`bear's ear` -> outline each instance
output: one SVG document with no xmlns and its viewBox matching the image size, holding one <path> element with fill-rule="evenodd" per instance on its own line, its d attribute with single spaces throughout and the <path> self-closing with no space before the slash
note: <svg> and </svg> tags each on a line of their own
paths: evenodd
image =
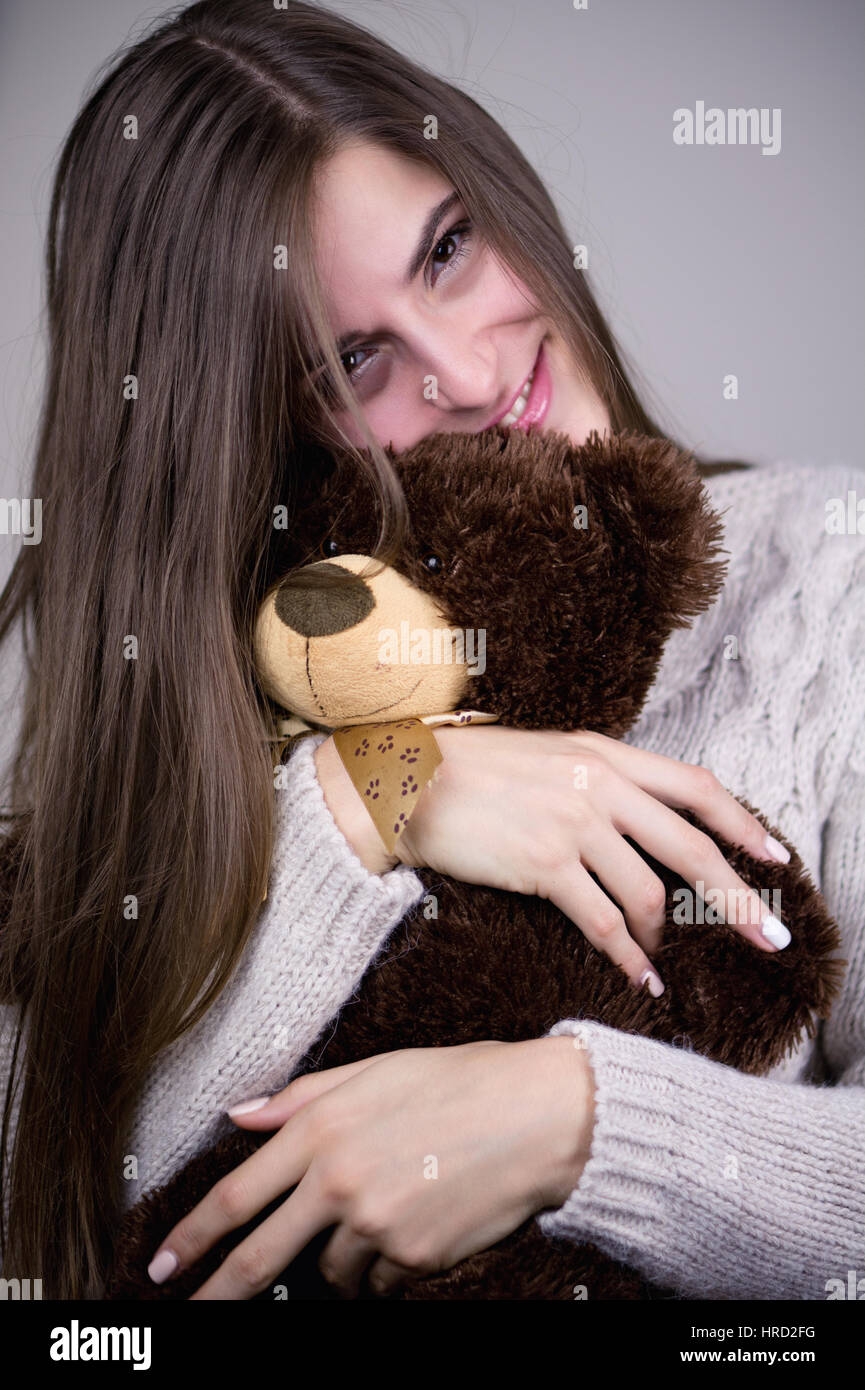
<svg viewBox="0 0 865 1390">
<path fill-rule="evenodd" d="M 641 601 L 648 625 L 665 637 L 673 627 L 689 627 L 693 618 L 712 604 L 723 587 L 727 564 L 723 547 L 723 526 L 720 515 L 712 509 L 694 457 L 670 441 L 629 431 L 601 438 L 595 430 L 567 461 L 573 472 L 576 503 L 583 492 L 589 528 L 594 517 L 603 526 L 613 550 L 623 567 L 639 575 Z"/>
</svg>

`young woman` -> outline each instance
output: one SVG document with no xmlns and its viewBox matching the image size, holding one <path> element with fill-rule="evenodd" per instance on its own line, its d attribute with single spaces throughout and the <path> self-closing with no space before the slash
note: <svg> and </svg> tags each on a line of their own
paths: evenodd
<svg viewBox="0 0 865 1390">
<path fill-rule="evenodd" d="M 196 1295 L 246 1299 L 265 1287 L 317 1230 L 335 1226 L 321 1265 L 341 1290 L 386 1289 L 493 1243 L 536 1211 L 547 1233 L 593 1243 L 690 1297 L 822 1297 L 825 1281 L 853 1269 L 865 1215 L 859 1157 L 865 1144 L 865 895 L 861 540 L 827 535 L 823 503 L 865 479 L 842 470 L 705 468 L 715 504 L 724 510 L 730 579 L 714 609 L 673 637 L 640 724 L 621 742 L 582 730 L 533 733 L 494 726 L 436 730 L 444 761 L 390 859 L 324 734 L 299 743 L 274 792 L 274 714 L 254 680 L 251 624 L 270 575 L 273 508 L 292 503 L 322 441 L 348 440 L 379 481 L 383 556 L 404 524 L 400 492 L 382 446 L 407 447 L 434 431 L 474 432 L 501 418 L 513 428 L 661 432 L 641 406 L 546 191 L 511 139 L 478 105 L 360 29 L 318 7 L 203 0 L 154 30 L 117 61 L 86 102 L 62 150 L 51 212 L 47 260 L 50 361 L 32 493 L 43 500 L 43 544 L 23 549 L 0 601 L 0 637 L 21 623 L 28 640 L 28 687 L 6 856 L 9 891 L 0 946 L 6 1049 L 3 1276 L 42 1276 L 47 1297 L 100 1297 L 119 1212 L 231 1125 L 223 1112 L 245 1100 L 236 1122 L 277 1133 L 163 1239 L 150 1270 L 160 1280 L 299 1183 Z M 399 1052 L 284 1085 L 351 993 L 388 933 L 423 892 L 414 866 L 551 899 L 641 987 L 664 987 L 650 961 L 664 913 L 659 884 L 626 836 L 696 887 L 742 887 L 718 849 L 675 813 L 684 807 L 766 860 L 781 852 L 724 787 L 757 803 L 800 848 L 845 936 L 846 985 L 829 1026 L 773 1077 L 752 1079 L 679 1048 L 568 1019 L 538 1040 Z M 743 913 L 738 928 L 761 950 L 784 949 L 785 925 Z M 573 794 L 573 763 L 587 765 L 589 790 Z M 423 1180 L 423 1155 L 438 1155 L 439 1181 Z"/>
</svg>

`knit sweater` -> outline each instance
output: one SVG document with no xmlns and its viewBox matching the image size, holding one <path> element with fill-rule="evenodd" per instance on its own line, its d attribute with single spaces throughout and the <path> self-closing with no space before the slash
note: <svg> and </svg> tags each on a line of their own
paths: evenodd
<svg viewBox="0 0 865 1390">
<path fill-rule="evenodd" d="M 825 1299 L 827 1281 L 865 1273 L 865 776 L 865 538 L 854 534 L 829 535 L 825 521 L 828 498 L 865 497 L 865 473 L 840 466 L 819 469 L 779 463 L 707 478 L 712 504 L 722 513 L 729 564 L 724 591 L 708 611 L 672 634 L 639 721 L 624 738 L 630 744 L 713 769 L 723 784 L 761 809 L 794 842 L 841 930 L 848 973 L 831 1018 L 816 1037 L 766 1077 L 752 1078 L 681 1048 L 578 1019 L 561 1020 L 550 1032 L 579 1033 L 595 1084 L 595 1119 L 590 1154 L 577 1186 L 562 1207 L 536 1216 L 549 1238 L 588 1242 L 689 1298 Z M 232 1128 L 226 1107 L 286 1086 L 312 1044 L 326 1035 L 396 924 L 425 891 L 418 875 L 404 865 L 378 877 L 365 869 L 335 825 L 317 780 L 312 752 L 324 735 L 313 735 L 295 747 L 276 797 L 276 831 L 268 895 L 242 958 L 227 986 L 198 1024 L 159 1055 L 142 1094 L 127 1152 L 137 1158 L 137 1175 L 125 1185 L 128 1206 Z M 0 1038 L 0 1078 L 9 1064 Z"/>
</svg>

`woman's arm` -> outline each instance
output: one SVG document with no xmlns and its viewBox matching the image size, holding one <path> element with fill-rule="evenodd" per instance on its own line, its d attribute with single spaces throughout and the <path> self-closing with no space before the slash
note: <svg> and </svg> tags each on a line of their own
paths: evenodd
<svg viewBox="0 0 865 1390">
<path fill-rule="evenodd" d="M 586 1061 L 565 1039 L 545 1038 L 519 1044 L 488 1042 L 461 1048 L 403 1050 L 298 1079 L 269 1102 L 237 1120 L 250 1128 L 281 1126 L 277 1135 L 219 1183 L 166 1237 L 154 1257 L 153 1278 L 164 1278 L 177 1257 L 183 1266 L 195 1261 L 222 1233 L 246 1222 L 288 1187 L 298 1189 L 234 1251 L 196 1297 L 247 1297 L 266 1284 L 318 1230 L 336 1223 L 339 1228 L 325 1253 L 330 1276 L 350 1289 L 371 1259 L 385 1284 L 405 1269 L 418 1273 L 444 1267 L 500 1238 L 531 1214 L 564 1202 L 582 1168 L 592 1123 L 592 1084 Z M 569 888 L 569 870 L 580 849 L 605 837 L 613 799 L 622 807 L 615 820 L 660 857 L 666 852 L 652 837 L 667 834 L 669 852 L 685 873 L 731 874 L 718 848 L 704 836 L 712 854 L 693 867 L 694 840 L 677 843 L 682 821 L 646 787 L 683 807 L 696 795 L 707 822 L 764 850 L 765 830 L 735 799 L 693 767 L 589 734 L 541 733 L 483 726 L 454 731 L 453 767 L 423 796 L 398 846 L 404 854 L 407 838 L 439 870 L 560 899 L 575 917 L 583 917 L 578 893 Z M 574 812 L 572 769 L 575 755 L 588 765 L 590 793 Z M 641 885 L 634 914 L 638 931 L 658 912 Z M 421 1163 L 433 1157 L 443 1165 L 440 1182 L 425 1184 Z M 461 1069 L 468 1052 L 473 1056 L 471 1087 Z M 335 807 L 340 803 L 339 780 L 327 793 Z M 621 871 L 631 868 L 628 849 Z"/>
<path fill-rule="evenodd" d="M 696 1298 L 826 1299 L 836 1279 L 846 1288 L 849 1270 L 865 1281 L 865 808 L 865 722 L 851 746 L 846 772 L 824 831 L 821 882 L 823 895 L 842 932 L 842 956 L 849 962 L 843 990 L 827 1023 L 822 1026 L 821 1045 L 835 1083 L 826 1086 L 750 1077 L 695 1054 L 591 1022 L 563 1020 L 550 1033 L 573 1033 L 585 1046 L 595 1082 L 595 1123 L 589 1159 L 574 1191 L 561 1209 L 538 1216 L 546 1234 L 589 1242 L 644 1273 L 650 1280 Z"/>
<path fill-rule="evenodd" d="M 240 1100 L 284 1087 L 313 1043 L 334 1020 L 389 934 L 425 890 L 412 866 L 426 864 L 460 878 L 551 898 L 639 984 L 664 911 L 648 889 L 663 887 L 612 825 L 614 802 L 621 826 L 660 860 L 665 859 L 693 884 L 699 876 L 715 888 L 745 887 L 710 840 L 699 856 L 683 821 L 651 792 L 699 811 L 706 824 L 764 854 L 765 830 L 730 794 L 714 786 L 707 801 L 705 771 L 591 734 L 524 731 L 489 725 L 435 730 L 445 758 L 397 845 L 402 864 L 389 871 L 375 844 L 375 830 L 345 771 L 323 746 L 324 734 L 311 735 L 294 750 L 276 793 L 276 840 L 268 898 L 233 977 L 199 1024 L 161 1053 L 142 1092 L 129 1151 L 139 1161 L 123 1192 L 129 1206 L 231 1128 L 223 1112 Z M 594 885 L 576 853 L 594 847 L 620 868 L 629 920 Z M 577 756 L 589 770 L 590 789 L 573 796 L 573 764 Z M 773 949 L 753 919 L 739 928 L 762 949 Z"/>
<path fill-rule="evenodd" d="M 699 878 L 710 887 L 728 888 L 731 871 L 715 845 L 696 839 L 669 807 L 688 807 L 725 838 L 740 842 L 756 856 L 766 853 L 764 829 L 703 769 L 592 734 L 549 731 L 536 734 L 494 726 L 437 730 L 445 758 L 432 789 L 420 803 L 399 844 L 399 852 L 456 877 L 550 897 L 636 981 L 663 918 L 663 904 L 652 903 L 646 864 L 621 840 L 624 832 L 692 884 Z M 313 1156 L 329 1157 L 329 1131 L 318 1135 L 314 1128 L 305 1147 L 288 1135 L 290 1168 L 270 1169 L 282 1141 L 241 1165 L 239 1187 L 231 1174 L 219 1187 L 243 1198 L 244 1221 L 298 1179 Z M 403 1109 L 418 1088 L 414 1073 L 406 1091 L 405 1069 L 439 1066 L 437 1048 L 427 1060 L 404 1053 L 366 1060 L 377 1081 L 366 1104 Z M 584 850 L 607 855 L 605 882 L 623 902 L 625 915 L 592 898 L 581 863 Z M 354 1080 L 338 1086 L 340 1111 L 350 1112 L 352 1144 L 366 1132 L 357 1122 Z M 573 1098 L 562 1093 L 554 1120 L 577 1127 Z M 807 637 L 815 641 L 828 630 L 821 614 L 829 606 L 823 593 Z M 588 773 L 589 795 L 573 796 L 574 757 Z M 761 538 L 760 555 L 766 549 L 763 520 L 751 507 L 746 514 Z M 301 1077 L 288 1090 L 303 1097 L 320 1078 Z M 541 1072 L 528 1082 L 534 1103 L 544 1094 Z M 213 1191 L 205 1201 L 225 1221 L 225 1203 Z M 822 767 L 845 761 L 836 739 Z M 744 923 L 739 929 L 764 950 L 772 947 Z M 429 1096 L 424 1101 L 433 1124 L 441 1116 Z M 719 631 L 741 631 L 725 614 Z M 799 586 L 805 569 L 799 555 L 794 578 Z M 837 588 L 843 577 L 835 565 L 830 576 Z M 603 908 L 605 930 L 598 932 L 598 907 Z M 740 586 L 752 586 L 750 573 L 740 575 Z M 406 1219 L 410 1224 L 423 1214 L 412 1209 Z M 546 1169 L 539 1146 L 536 1171 Z M 826 813 L 818 811 L 813 818 L 818 826 Z M 515 1045 L 488 1044 L 491 1051 Z M 555 1205 L 538 1201 L 532 1210 Z M 781 533 L 791 528 L 785 516 Z"/>
<path fill-rule="evenodd" d="M 389 854 L 343 763 L 332 738 L 323 736 L 317 742 L 314 757 L 316 773 L 323 790 L 324 798 L 336 824 L 360 861 L 371 873 L 381 875 L 394 868 L 399 862 L 395 854 Z"/>
<path fill-rule="evenodd" d="M 575 1190 L 561 1208 L 536 1218 L 546 1234 L 592 1244 L 644 1274 L 650 1281 L 699 1299 L 825 1299 L 832 1278 L 846 1284 L 849 1269 L 865 1279 L 865 1092 L 862 1088 L 865 1048 L 836 1086 L 824 1088 L 751 1077 L 700 1056 L 595 1023 L 564 1020 L 553 1031 L 582 1033 L 595 1082 L 595 1121 L 589 1159 Z"/>
<path fill-rule="evenodd" d="M 236 1116 L 241 1128 L 278 1131 L 218 1184 L 165 1235 L 147 1270 L 157 1284 L 196 1263 L 212 1245 L 292 1187 L 292 1193 L 227 1255 L 212 1276 L 191 1295 L 195 1299 L 249 1299 L 267 1288 L 317 1232 L 335 1227 L 318 1261 L 325 1278 L 347 1295 L 356 1295 L 365 1274 L 374 1292 L 384 1292 L 410 1278 L 433 1273 L 495 1243 L 543 1208 L 560 1204 L 577 1180 L 585 1160 L 591 1123 L 591 1094 L 585 1059 L 565 1038 L 545 1037 L 510 1043 L 488 1040 L 453 1046 L 403 1049 L 301 1076 L 267 1102 Z"/>
<path fill-rule="evenodd" d="M 127 1180 L 124 1196 L 129 1206 L 233 1127 L 223 1112 L 251 1095 L 284 1087 L 306 1052 L 353 992 L 386 937 L 424 893 L 418 876 L 403 865 L 379 877 L 362 864 L 332 818 L 315 773 L 314 751 L 325 735 L 312 735 L 295 747 L 275 789 L 276 838 L 267 898 L 233 977 L 198 1024 L 163 1051 L 155 1063 L 139 1102 L 129 1152 L 137 1158 L 137 1178 Z"/>
</svg>

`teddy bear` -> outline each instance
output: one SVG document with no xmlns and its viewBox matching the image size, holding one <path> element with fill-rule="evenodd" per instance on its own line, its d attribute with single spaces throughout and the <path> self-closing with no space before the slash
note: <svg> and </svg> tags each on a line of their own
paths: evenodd
<svg viewBox="0 0 865 1390">
<path fill-rule="evenodd" d="M 375 556 L 379 522 L 368 477 L 347 454 L 330 454 L 272 555 L 270 582 L 256 622 L 255 649 L 262 690 L 303 729 L 381 731 L 379 768 L 417 747 L 413 731 L 423 719 L 493 720 L 524 729 L 585 729 L 619 739 L 634 724 L 651 687 L 668 637 L 714 602 L 725 580 L 722 519 L 712 510 L 695 459 L 665 439 L 625 432 L 573 443 L 566 435 L 493 427 L 478 434 L 430 436 L 401 454 L 387 450 L 406 496 L 409 526 L 387 562 Z M 712 835 L 733 869 L 757 892 L 778 892 L 793 940 L 784 951 L 763 952 L 730 926 L 678 911 L 684 880 L 629 840 L 667 888 L 667 920 L 655 961 L 667 986 L 660 998 L 639 990 L 550 901 L 457 881 L 432 870 L 418 870 L 426 896 L 401 922 L 300 1070 L 313 1071 L 396 1049 L 542 1037 L 561 1018 L 588 1019 L 683 1047 L 753 1075 L 765 1074 L 827 1015 L 842 981 L 838 931 L 793 845 L 755 808 L 741 801 L 791 854 L 789 863 L 757 861 L 739 846 Z M 532 1218 L 500 1242 L 433 1276 L 411 1279 L 390 1297 L 407 1300 L 572 1300 L 580 1288 L 591 1300 L 675 1298 L 593 1246 L 547 1238 Z M 188 1297 L 277 1202 L 214 1246 L 197 1265 L 157 1287 L 145 1270 L 161 1239 L 218 1181 L 272 1136 L 235 1129 L 138 1202 L 121 1224 L 107 1298 L 164 1300 Z M 321 1232 L 259 1298 L 335 1298 L 316 1266 L 328 1232 Z M 683 819 L 712 834 L 695 814 L 685 809 Z"/>
</svg>

